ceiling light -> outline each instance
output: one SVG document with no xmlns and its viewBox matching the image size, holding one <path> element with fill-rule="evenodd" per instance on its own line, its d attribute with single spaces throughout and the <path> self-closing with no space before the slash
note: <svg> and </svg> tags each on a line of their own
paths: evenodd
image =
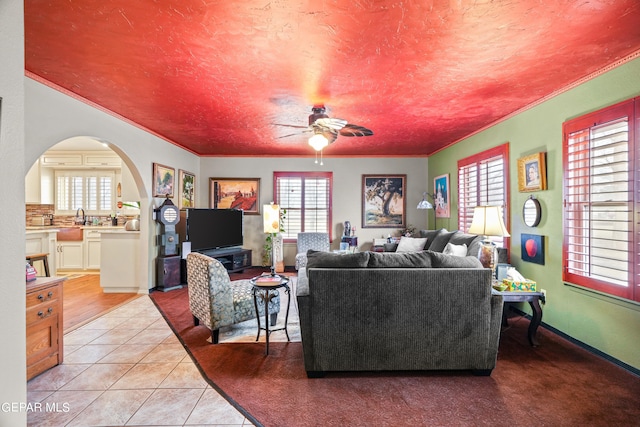
<svg viewBox="0 0 640 427">
<path fill-rule="evenodd" d="M 313 136 L 309 138 L 309 145 L 313 147 L 316 151 L 320 151 L 327 146 L 328 146 L 328 141 L 326 137 L 325 137 L 321 134 L 314 134 Z"/>
</svg>

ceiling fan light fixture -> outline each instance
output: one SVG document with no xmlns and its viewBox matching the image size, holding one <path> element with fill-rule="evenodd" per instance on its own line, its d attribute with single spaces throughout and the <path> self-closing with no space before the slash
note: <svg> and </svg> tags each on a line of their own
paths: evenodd
<svg viewBox="0 0 640 427">
<path fill-rule="evenodd" d="M 315 149 L 313 150 L 320 151 L 327 146 L 328 146 L 328 141 L 326 137 L 325 137 L 321 134 L 315 134 L 309 138 L 309 145 Z"/>
</svg>

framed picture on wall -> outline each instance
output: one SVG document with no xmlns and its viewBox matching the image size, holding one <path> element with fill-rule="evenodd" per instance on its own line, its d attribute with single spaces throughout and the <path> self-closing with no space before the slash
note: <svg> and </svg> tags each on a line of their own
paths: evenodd
<svg viewBox="0 0 640 427">
<path fill-rule="evenodd" d="M 171 198 L 174 196 L 175 174 L 175 169 L 167 166 L 156 163 L 153 163 L 153 192 L 152 197 L 167 197 Z"/>
<path fill-rule="evenodd" d="M 545 260 L 544 241 L 543 236 L 523 233 L 521 236 L 521 256 L 522 260 L 543 265 L 545 264 Z"/>
<path fill-rule="evenodd" d="M 362 175 L 362 228 L 404 228 L 406 225 L 406 200 L 404 195 L 406 188 L 406 175 Z"/>
<path fill-rule="evenodd" d="M 243 210 L 245 214 L 254 215 L 259 215 L 260 178 L 210 178 L 210 207 L 220 209 L 239 209 Z"/>
<path fill-rule="evenodd" d="M 449 174 L 444 174 L 434 178 L 434 192 L 435 218 L 450 218 L 450 199 L 449 178 Z"/>
<path fill-rule="evenodd" d="M 184 170 L 180 169 L 179 172 L 179 190 L 180 188 L 179 207 L 180 209 L 191 208 L 195 208 L 195 181 L 196 179 L 194 174 Z"/>
<path fill-rule="evenodd" d="M 518 187 L 520 192 L 525 192 L 545 190 L 547 189 L 545 154 L 547 154 L 543 152 L 538 153 L 523 157 L 518 159 Z"/>
</svg>

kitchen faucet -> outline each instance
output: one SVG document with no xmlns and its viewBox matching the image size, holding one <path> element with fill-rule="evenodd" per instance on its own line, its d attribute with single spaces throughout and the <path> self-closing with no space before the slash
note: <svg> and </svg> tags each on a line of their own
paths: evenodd
<svg viewBox="0 0 640 427">
<path fill-rule="evenodd" d="M 80 211 L 82 211 L 82 225 L 84 225 L 86 220 L 84 209 L 80 207 L 77 211 L 76 214 L 76 218 L 75 222 L 78 223 L 80 222 L 78 220 Z"/>
</svg>

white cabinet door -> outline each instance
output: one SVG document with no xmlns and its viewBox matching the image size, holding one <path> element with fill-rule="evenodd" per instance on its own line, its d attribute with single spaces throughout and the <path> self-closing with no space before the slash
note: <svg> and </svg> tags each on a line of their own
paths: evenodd
<svg viewBox="0 0 640 427">
<path fill-rule="evenodd" d="M 46 167 L 57 166 L 82 166 L 83 162 L 82 155 L 80 154 L 46 154 L 41 157 L 41 165 Z"/>
<path fill-rule="evenodd" d="M 83 242 L 58 242 L 58 268 L 63 269 L 73 269 L 80 270 L 84 269 L 83 256 Z"/>
<path fill-rule="evenodd" d="M 92 239 L 87 239 L 85 244 L 87 253 L 85 258 L 86 262 L 85 269 L 100 269 L 100 258 L 101 254 L 100 249 L 101 242 L 100 239 L 90 238 Z"/>
<path fill-rule="evenodd" d="M 86 154 L 83 156 L 84 160 L 84 166 L 98 166 L 121 167 L 121 161 L 120 157 L 116 155 L 98 154 Z"/>
</svg>

